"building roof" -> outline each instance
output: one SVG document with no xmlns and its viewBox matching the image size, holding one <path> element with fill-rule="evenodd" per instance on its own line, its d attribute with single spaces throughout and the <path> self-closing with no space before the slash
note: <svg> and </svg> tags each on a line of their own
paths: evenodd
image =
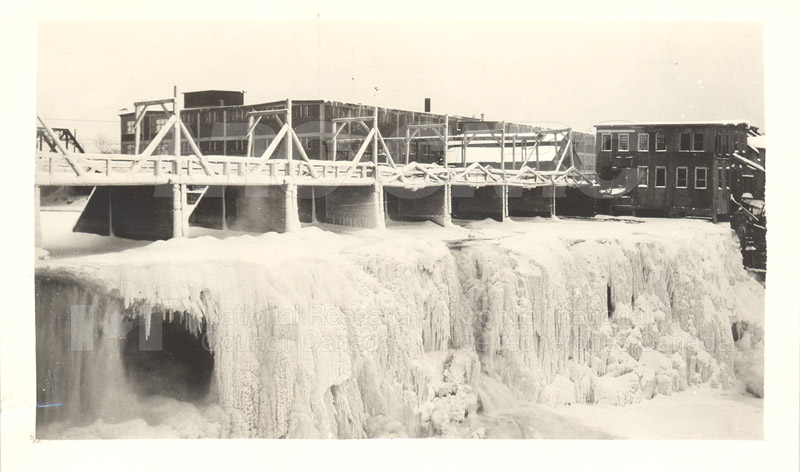
<svg viewBox="0 0 800 472">
<path fill-rule="evenodd" d="M 610 121 L 595 125 L 596 128 L 607 127 L 638 126 L 702 126 L 713 125 L 736 126 L 744 126 L 751 129 L 750 123 L 746 120 L 720 120 L 718 121 L 698 121 L 676 122 L 638 122 L 616 121 Z"/>
<path fill-rule="evenodd" d="M 212 92 L 233 93 L 244 93 L 244 91 L 240 90 L 228 90 L 214 89 L 211 89 L 207 90 L 196 90 L 184 92 L 181 92 L 185 95 L 187 94 L 206 93 Z"/>
</svg>

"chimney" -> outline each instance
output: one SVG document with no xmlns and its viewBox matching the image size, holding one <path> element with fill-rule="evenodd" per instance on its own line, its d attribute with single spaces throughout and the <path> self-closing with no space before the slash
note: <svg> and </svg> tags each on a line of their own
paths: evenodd
<svg viewBox="0 0 800 472">
<path fill-rule="evenodd" d="M 484 115 L 485 114 L 481 113 L 480 118 L 481 121 L 484 121 Z"/>
<path fill-rule="evenodd" d="M 425 98 L 424 104 L 425 102 L 424 109 L 427 114 L 428 113 L 431 111 L 431 99 L 429 98 Z"/>
</svg>

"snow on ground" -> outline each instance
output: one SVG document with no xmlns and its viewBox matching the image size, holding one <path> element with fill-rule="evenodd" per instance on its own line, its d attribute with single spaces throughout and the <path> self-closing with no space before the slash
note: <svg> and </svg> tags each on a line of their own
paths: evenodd
<svg viewBox="0 0 800 472">
<path fill-rule="evenodd" d="M 762 438 L 761 400 L 746 396 L 738 375 L 747 375 L 748 391 L 757 391 L 763 343 L 753 329 L 734 346 L 730 326 L 735 320 L 763 326 L 763 288 L 747 276 L 730 229 L 702 221 L 632 218 L 522 218 L 509 222 L 461 221 L 444 228 L 431 223 L 390 223 L 386 231 L 309 225 L 292 234 L 260 234 L 192 228 L 190 238 L 151 243 L 70 232 L 78 213 L 42 211 L 43 246 L 50 258 L 37 262 L 37 275 L 90 287 L 91 294 L 41 284 L 43 307 L 85 303 L 108 308 L 95 314 L 99 321 L 111 313 L 145 317 L 176 310 L 209 324 L 209 341 L 214 349 L 218 401 L 202 407 L 179 406 L 185 417 L 146 414 L 111 425 L 100 413 L 94 424 L 74 428 L 67 422 L 49 427 L 55 437 L 403 437 L 407 436 L 580 438 Z M 269 317 L 283 309 L 293 315 L 285 325 L 272 318 L 225 324 L 223 315 L 233 307 L 263 309 Z M 115 378 L 109 371 L 124 369 L 120 358 L 76 371 L 99 378 Z M 225 347 L 229 339 L 280 342 L 266 351 Z M 148 412 L 172 400 L 142 399 Z M 122 378 L 103 399 L 127 389 Z M 73 365 L 95 362 L 85 356 Z M 322 319 L 313 307 L 325 309 Z"/>
<path fill-rule="evenodd" d="M 564 418 L 578 422 L 587 427 L 596 429 L 618 438 L 633 439 L 720 439 L 763 440 L 763 400 L 739 393 L 704 387 L 700 387 L 674 394 L 670 397 L 659 395 L 648 401 L 622 407 L 599 405 L 574 404 L 567 406 L 554 407 L 541 406 L 547 411 Z"/>
</svg>

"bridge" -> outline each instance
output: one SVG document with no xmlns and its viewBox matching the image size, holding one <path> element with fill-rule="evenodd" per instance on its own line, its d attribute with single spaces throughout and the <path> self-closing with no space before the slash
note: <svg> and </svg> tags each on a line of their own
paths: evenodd
<svg viewBox="0 0 800 472">
<path fill-rule="evenodd" d="M 595 186 L 594 180 L 575 167 L 571 129 L 547 130 L 539 133 L 511 134 L 501 131 L 462 131 L 461 135 L 450 136 L 446 117 L 444 123 L 410 124 L 406 130 L 404 155 L 393 156 L 378 126 L 378 110 L 371 116 L 338 118 L 333 120 L 333 160 L 309 159 L 292 125 L 292 102 L 287 99 L 285 109 L 249 112 L 247 156 L 203 155 L 180 116 L 179 101 L 174 98 L 136 103 L 136 141 L 134 154 L 78 153 L 64 145 L 57 133 L 39 118 L 49 149 L 37 149 L 35 183 L 38 197 L 40 186 L 75 186 L 95 188 L 74 230 L 137 239 L 162 239 L 187 236 L 189 225 L 249 231 L 295 231 L 302 221 L 381 228 L 387 217 L 399 220 L 431 220 L 446 226 L 454 215 L 486 214 L 502 221 L 510 216 L 514 206 L 525 206 L 525 195 L 548 189 L 552 197 L 549 210 L 555 213 L 555 196 L 559 189 Z M 409 143 L 424 130 L 432 131 L 429 137 L 442 143 L 444 158 L 440 163 L 409 162 Z M 139 126 L 147 109 L 154 107 L 167 111 L 169 118 L 145 149 L 139 150 Z M 352 159 L 335 161 L 345 125 L 358 127 L 366 133 Z M 260 156 L 253 155 L 254 130 L 260 122 L 272 120 L 279 125 L 275 137 Z M 468 162 L 472 142 L 492 142 L 499 153 L 498 163 Z M 539 151 L 545 144 L 554 148 L 553 170 L 540 170 Z M 154 154 L 168 133 L 175 137 L 172 155 Z M 181 154 L 181 140 L 191 148 L 191 155 Z"/>
</svg>

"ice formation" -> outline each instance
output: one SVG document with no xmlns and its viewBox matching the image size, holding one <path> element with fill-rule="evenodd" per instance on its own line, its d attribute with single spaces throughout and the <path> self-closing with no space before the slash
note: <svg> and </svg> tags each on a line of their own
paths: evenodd
<svg viewBox="0 0 800 472">
<path fill-rule="evenodd" d="M 763 317 L 763 288 L 743 271 L 737 244 L 728 227 L 697 221 L 639 220 L 535 221 L 520 223 L 478 223 L 441 230 L 424 225 L 339 234 L 309 226 L 294 234 L 198 238 L 160 242 L 112 254 L 38 261 L 36 281 L 39 383 L 47 381 L 38 403 L 59 402 L 65 406 L 40 413 L 40 432 L 65 437 L 135 437 L 150 426 L 148 437 L 366 438 L 370 437 L 485 436 L 484 428 L 469 428 L 471 418 L 500 409 L 510 399 L 554 405 L 574 403 L 629 404 L 703 384 L 725 388 L 738 386 L 737 373 L 758 377 L 759 326 Z M 204 400 L 191 403 L 157 396 L 141 398 L 133 393 L 120 350 L 126 324 L 139 319 L 149 330 L 154 322 L 177 317 L 213 351 L 213 385 Z M 93 327 L 92 351 L 70 348 L 70 320 L 77 307 Z M 746 321 L 752 326 L 735 346 L 733 323 Z"/>
</svg>

